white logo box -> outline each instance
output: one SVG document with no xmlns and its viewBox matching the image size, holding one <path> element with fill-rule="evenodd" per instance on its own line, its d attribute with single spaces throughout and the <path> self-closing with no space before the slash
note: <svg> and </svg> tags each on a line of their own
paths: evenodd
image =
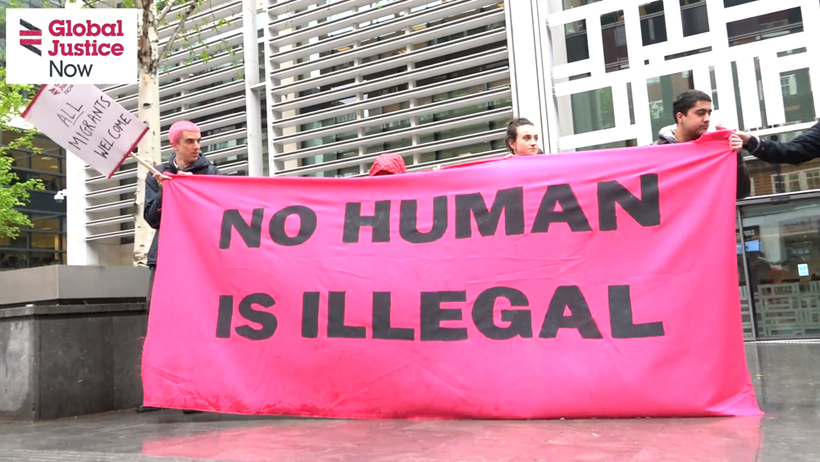
<svg viewBox="0 0 820 462">
<path fill-rule="evenodd" d="M 76 9 L 38 8 L 33 9 L 7 9 L 6 22 L 7 82 L 13 84 L 132 84 L 138 81 L 137 55 L 138 41 L 138 9 Z"/>
</svg>

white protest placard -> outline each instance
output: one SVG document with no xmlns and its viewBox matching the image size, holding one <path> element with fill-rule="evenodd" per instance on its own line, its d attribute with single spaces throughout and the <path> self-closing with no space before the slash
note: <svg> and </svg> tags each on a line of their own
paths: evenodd
<svg viewBox="0 0 820 462">
<path fill-rule="evenodd" d="M 7 8 L 5 21 L 7 82 L 13 84 L 132 84 L 138 82 L 137 52 L 138 48 L 138 21 L 142 12 L 138 9 L 106 8 L 74 9 L 52 8 Z"/>
<path fill-rule="evenodd" d="M 75 154 L 102 174 L 110 178 L 136 146 L 148 130 L 148 126 L 141 121 L 94 85 L 43 85 L 22 116 L 61 147 Z"/>
</svg>

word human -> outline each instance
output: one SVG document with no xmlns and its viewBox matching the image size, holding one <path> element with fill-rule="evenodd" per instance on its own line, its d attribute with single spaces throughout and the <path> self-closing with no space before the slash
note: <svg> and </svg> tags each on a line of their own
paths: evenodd
<svg viewBox="0 0 820 462">
<path fill-rule="evenodd" d="M 584 295 L 578 286 L 560 286 L 555 289 L 542 322 L 534 325 L 528 297 L 521 291 L 508 287 L 492 287 L 480 293 L 473 304 L 470 314 L 473 326 L 485 337 L 494 340 L 508 340 L 515 337 L 533 338 L 535 334 L 542 339 L 555 339 L 561 330 L 575 330 L 582 339 L 604 339 L 598 323 L 593 317 Z M 415 326 L 394 326 L 391 317 L 391 292 L 372 292 L 371 323 L 367 326 L 346 324 L 346 292 L 331 292 L 327 293 L 326 338 L 371 339 L 415 341 L 461 341 L 469 339 L 468 328 L 463 325 L 454 328 L 454 321 L 463 321 L 464 308 L 457 304 L 467 302 L 467 291 L 445 291 L 441 292 L 421 292 L 419 301 L 418 336 Z M 216 328 L 216 338 L 230 338 L 233 332 L 246 339 L 257 341 L 270 339 L 277 330 L 278 322 L 276 315 L 268 309 L 277 304 L 271 294 L 255 293 L 242 298 L 238 305 L 239 316 L 249 323 L 234 327 L 234 297 L 230 295 L 220 296 Z M 627 339 L 665 336 L 663 322 L 634 324 L 629 286 L 608 286 L 609 325 L 612 339 Z M 305 292 L 303 296 L 301 327 L 301 338 L 319 338 L 320 292 Z M 494 322 L 495 304 L 500 299 L 504 299 L 511 309 L 500 309 L 502 327 Z M 451 327 L 441 327 L 444 320 Z M 291 312 L 289 308 L 283 311 L 284 316 Z"/>
<path fill-rule="evenodd" d="M 399 237 L 408 243 L 421 244 L 433 242 L 443 238 L 450 230 L 453 221 L 455 239 L 472 238 L 474 229 L 483 237 L 492 236 L 498 233 L 502 213 L 504 217 L 504 233 L 508 236 L 525 234 L 524 188 L 518 187 L 498 191 L 490 208 L 481 192 L 456 195 L 452 201 L 446 196 L 433 197 L 432 228 L 428 231 L 419 230 L 418 199 L 402 200 L 399 204 Z M 598 228 L 602 231 L 614 231 L 618 229 L 616 203 L 642 227 L 652 227 L 661 225 L 658 174 L 640 175 L 641 197 L 637 197 L 617 181 L 603 181 L 597 183 Z M 563 223 L 573 232 L 591 232 L 593 229 L 570 184 L 549 185 L 544 192 L 529 232 L 533 234 L 548 232 L 552 224 Z M 348 202 L 345 207 L 341 242 L 347 244 L 360 243 L 363 228 L 370 228 L 370 242 L 386 243 L 396 238 L 391 227 L 391 215 L 395 213 L 394 201 L 375 201 L 372 215 L 363 215 L 361 202 Z M 299 205 L 284 208 L 271 215 L 268 228 L 272 242 L 285 246 L 297 246 L 308 241 L 317 228 L 317 213 L 308 207 Z M 252 211 L 249 223 L 237 209 L 225 210 L 222 217 L 219 249 L 230 249 L 235 241 L 233 237 L 237 233 L 247 248 L 260 248 L 262 238 L 262 228 L 266 210 L 258 207 Z M 291 216 L 298 216 L 300 225 L 295 237 L 285 233 L 285 220 Z M 454 220 L 451 220 L 450 206 L 454 202 Z"/>
</svg>

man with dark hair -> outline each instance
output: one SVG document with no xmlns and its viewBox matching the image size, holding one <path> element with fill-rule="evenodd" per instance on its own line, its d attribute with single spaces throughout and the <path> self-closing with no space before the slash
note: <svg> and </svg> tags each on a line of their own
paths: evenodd
<svg viewBox="0 0 820 462">
<path fill-rule="evenodd" d="M 673 104 L 673 112 L 676 124 L 664 128 L 660 130 L 656 144 L 665 144 L 695 141 L 701 137 L 709 128 L 712 110 L 711 97 L 705 93 L 697 90 L 690 90 L 680 95 Z M 741 199 L 747 197 L 751 190 L 751 179 L 741 151 L 743 142 L 738 135 L 732 134 L 729 139 L 729 148 L 737 153 L 737 183 L 736 198 Z"/>
<path fill-rule="evenodd" d="M 743 132 L 736 132 L 744 143 L 744 147 L 752 155 L 763 161 L 771 163 L 783 163 L 797 165 L 820 157 L 820 123 L 816 123 L 805 133 L 789 142 L 782 143 L 771 140 L 763 140 L 754 135 Z"/>
</svg>

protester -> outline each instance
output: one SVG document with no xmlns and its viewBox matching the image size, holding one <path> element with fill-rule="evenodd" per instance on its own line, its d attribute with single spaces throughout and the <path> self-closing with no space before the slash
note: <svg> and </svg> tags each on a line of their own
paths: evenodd
<svg viewBox="0 0 820 462">
<path fill-rule="evenodd" d="M 664 144 L 688 142 L 697 140 L 709 129 L 712 104 L 711 99 L 706 93 L 696 90 L 691 90 L 679 95 L 673 105 L 673 112 L 676 124 L 664 128 L 660 130 L 656 144 Z M 736 199 L 746 198 L 751 192 L 751 179 L 741 151 L 743 146 L 743 141 L 738 135 L 732 134 L 729 139 L 729 148 L 737 153 L 737 180 Z"/>
<path fill-rule="evenodd" d="M 169 140 L 174 152 L 168 161 L 155 167 L 161 173 L 146 177 L 146 186 L 144 206 L 144 218 L 151 227 L 157 230 L 148 254 L 147 263 L 150 270 L 150 276 L 147 300 L 147 305 L 150 312 L 151 296 L 156 270 L 159 233 L 162 211 L 162 186 L 164 181 L 168 181 L 172 179 L 163 173 L 177 174 L 218 175 L 220 171 L 213 165 L 200 152 L 201 131 L 197 125 L 189 121 L 178 121 L 171 126 L 169 132 Z M 140 406 L 136 411 L 143 412 L 158 410 L 159 408 Z"/>
<path fill-rule="evenodd" d="M 744 148 L 752 155 L 761 160 L 772 163 L 800 164 L 820 157 L 820 123 L 816 123 L 807 132 L 791 141 L 783 143 L 769 140 L 762 140 L 756 136 L 743 132 L 736 132 L 743 142 Z"/>
<path fill-rule="evenodd" d="M 511 154 L 508 157 L 512 155 L 535 155 L 544 152 L 539 149 L 539 136 L 535 126 L 532 122 L 525 118 L 516 118 L 508 124 L 506 135 L 505 143 Z"/>
<path fill-rule="evenodd" d="M 518 155 L 522 156 L 529 155 L 545 154 L 539 147 L 539 136 L 533 123 L 525 118 L 515 118 L 508 125 L 506 133 L 505 143 L 509 152 L 504 158 L 512 157 Z M 487 160 L 483 160 L 462 165 L 458 165 L 457 167 L 487 162 Z M 432 170 L 437 172 L 443 168 L 439 165 L 435 165 Z"/>
<path fill-rule="evenodd" d="M 407 172 L 406 166 L 403 158 L 397 154 L 382 154 L 376 159 L 369 172 L 370 177 L 376 176 L 400 174 L 408 173 Z"/>
</svg>

